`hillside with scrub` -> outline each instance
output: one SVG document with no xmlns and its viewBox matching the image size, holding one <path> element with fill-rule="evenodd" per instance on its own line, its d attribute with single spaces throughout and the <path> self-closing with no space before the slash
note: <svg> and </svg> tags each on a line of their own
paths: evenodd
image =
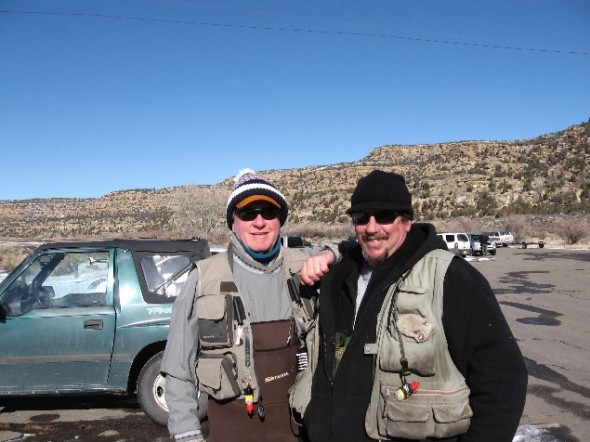
<svg viewBox="0 0 590 442">
<path fill-rule="evenodd" d="M 273 181 L 285 194 L 290 204 L 290 215 L 285 230 L 313 237 L 341 236 L 350 233 L 350 226 L 345 212 L 352 192 L 358 179 L 375 168 L 403 174 L 414 197 L 413 203 L 417 221 L 433 222 L 440 230 L 454 227 L 472 230 L 507 228 L 514 230 L 529 229 L 522 236 L 550 236 L 550 225 L 563 222 L 587 227 L 590 204 L 590 123 L 584 123 L 553 133 L 526 140 L 500 141 L 462 141 L 423 145 L 386 145 L 373 149 L 366 157 L 353 162 L 311 166 L 303 168 L 259 171 Z M 231 188 L 233 176 L 222 182 L 198 186 L 193 184 L 161 189 L 116 190 L 102 197 L 90 199 L 62 198 L 0 201 L 0 238 L 50 240 L 55 239 L 105 237 L 175 237 L 202 236 L 217 243 L 225 241 L 228 231 L 225 222 L 225 203 Z"/>
</svg>

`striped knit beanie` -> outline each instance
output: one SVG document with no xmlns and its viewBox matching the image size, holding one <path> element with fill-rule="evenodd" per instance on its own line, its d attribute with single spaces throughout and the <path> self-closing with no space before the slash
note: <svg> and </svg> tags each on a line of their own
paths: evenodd
<svg viewBox="0 0 590 442">
<path fill-rule="evenodd" d="M 265 201 L 279 208 L 279 220 L 282 227 L 288 215 L 288 205 L 285 197 L 270 181 L 250 169 L 244 169 L 239 171 L 234 180 L 233 191 L 228 199 L 227 206 L 226 219 L 230 230 L 233 224 L 233 214 L 236 208 L 242 208 L 256 201 Z"/>
</svg>

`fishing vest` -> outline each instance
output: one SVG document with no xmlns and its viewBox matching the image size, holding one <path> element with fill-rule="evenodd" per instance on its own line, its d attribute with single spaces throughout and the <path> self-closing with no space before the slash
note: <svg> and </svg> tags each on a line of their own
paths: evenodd
<svg viewBox="0 0 590 442">
<path fill-rule="evenodd" d="M 365 428 L 369 437 L 378 440 L 390 438 L 423 439 L 430 437 L 441 438 L 450 437 L 467 432 L 472 414 L 469 402 L 469 389 L 463 377 L 452 361 L 442 325 L 444 277 L 454 255 L 446 251 L 435 250 L 424 256 L 417 264 L 390 287 L 382 305 L 377 322 L 376 343 L 365 343 L 364 352 L 374 357 L 374 367 L 371 399 L 365 416 Z M 298 374 L 295 383 L 289 391 L 293 416 L 297 418 L 303 416 L 311 397 L 312 381 L 320 350 L 318 324 L 312 322 L 307 338 L 307 344 L 311 353 L 309 367 Z M 408 393 L 407 386 L 417 386 L 417 390 Z"/>
<path fill-rule="evenodd" d="M 380 311 L 377 324 L 376 343 L 365 343 L 365 354 L 374 356 L 374 372 L 371 398 L 365 417 L 365 426 L 368 436 L 374 439 L 399 438 L 415 439 L 452 437 L 467 432 L 472 414 L 469 399 L 470 390 L 461 374 L 451 359 L 442 322 L 444 277 L 454 255 L 446 251 L 436 250 L 428 253 L 408 272 L 389 288 Z"/>
<path fill-rule="evenodd" d="M 199 262 L 197 266 L 199 273 L 197 296 L 195 302 L 195 309 L 199 322 L 199 350 L 195 370 L 199 384 L 198 389 L 219 401 L 226 401 L 243 397 L 246 387 L 251 388 L 254 403 L 258 402 L 260 391 L 255 365 L 252 326 L 241 296 L 233 277 L 231 265 L 231 250 Z M 298 297 L 299 271 L 304 262 L 309 256 L 305 252 L 282 247 L 283 261 L 282 270 L 288 285 L 294 321 L 298 326 L 298 334 L 304 340 L 303 333 L 312 319 L 314 308 L 312 302 Z"/>
</svg>

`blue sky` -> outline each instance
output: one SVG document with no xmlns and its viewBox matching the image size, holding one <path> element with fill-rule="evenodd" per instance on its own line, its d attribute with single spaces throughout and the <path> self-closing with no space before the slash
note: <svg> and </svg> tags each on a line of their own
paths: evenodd
<svg viewBox="0 0 590 442">
<path fill-rule="evenodd" d="M 497 0 L 493 1 L 399 0 L 249 1 L 185 0 L 0 0 L 0 200 L 59 197 L 99 197 L 116 190 L 218 183 L 246 166 L 256 170 L 294 168 L 360 160 L 376 147 L 391 144 L 414 144 L 469 140 L 511 140 L 532 138 L 590 120 L 590 2 L 586 0 Z"/>
</svg>

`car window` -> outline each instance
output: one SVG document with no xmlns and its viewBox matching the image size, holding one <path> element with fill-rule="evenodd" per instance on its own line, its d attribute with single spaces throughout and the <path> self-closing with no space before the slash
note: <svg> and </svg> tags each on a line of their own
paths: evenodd
<svg viewBox="0 0 590 442">
<path fill-rule="evenodd" d="M 469 241 L 469 239 L 466 234 L 458 234 L 457 237 L 459 241 Z"/>
<path fill-rule="evenodd" d="M 300 237 L 294 236 L 290 236 L 288 237 L 287 238 L 287 246 L 290 247 L 294 248 L 297 247 L 302 247 L 304 246 L 303 239 Z"/>
<path fill-rule="evenodd" d="M 17 316 L 34 309 L 86 307 L 107 305 L 107 288 L 109 269 L 109 252 L 76 252 L 50 251 L 37 256 L 5 290 L 1 300 L 9 309 L 9 314 Z"/>
<path fill-rule="evenodd" d="M 174 297 L 178 295 L 183 284 L 188 276 L 188 272 L 191 266 L 191 261 L 189 257 L 184 255 L 148 255 L 141 258 L 140 263 L 145 279 L 149 291 L 156 294 L 167 298 Z"/>
</svg>

